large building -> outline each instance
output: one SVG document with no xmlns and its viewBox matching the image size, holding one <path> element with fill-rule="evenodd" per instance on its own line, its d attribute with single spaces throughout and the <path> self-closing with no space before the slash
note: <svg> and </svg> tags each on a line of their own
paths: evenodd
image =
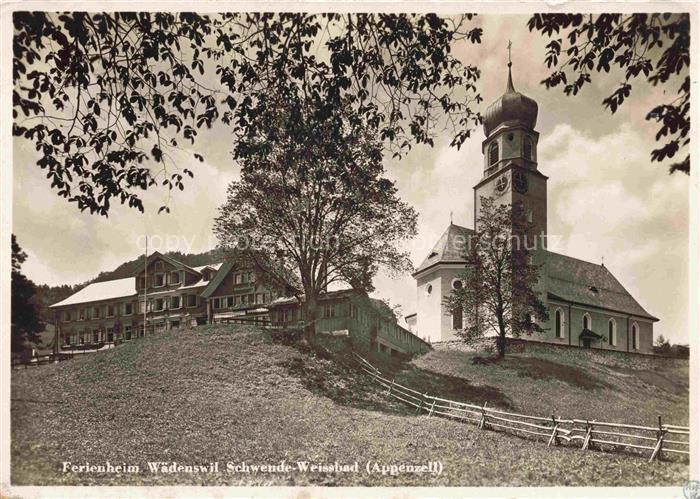
<svg viewBox="0 0 700 499">
<path fill-rule="evenodd" d="M 547 224 L 547 177 L 538 168 L 537 148 L 539 135 L 535 129 L 538 111 L 537 103 L 514 89 L 509 62 L 506 92 L 486 109 L 484 120 L 485 139 L 482 144 L 484 167 L 482 179 L 472 188 L 475 225 L 480 216 L 480 198 L 493 197 L 500 203 L 521 203 L 540 243 L 532 258 L 543 267 L 537 289 L 550 314 L 548 322 L 542 325 L 545 332 L 529 339 L 561 344 L 645 353 L 653 353 L 653 325 L 658 319 L 646 311 L 604 265 L 584 261 L 548 251 L 546 246 Z M 465 251 L 475 230 L 450 223 L 444 233 L 414 273 L 417 291 L 417 312 L 406 318 L 409 326 L 417 335 L 432 342 L 447 341 L 455 339 L 455 332 L 464 327 L 462 313 L 452 314 L 442 301 L 454 288 L 464 285 L 461 279 L 466 267 Z"/>
<path fill-rule="evenodd" d="M 90 284 L 78 292 L 50 307 L 54 311 L 60 346 L 82 345 L 113 341 L 118 338 L 127 340 L 153 332 L 158 332 L 185 325 L 194 325 L 239 319 L 265 321 L 270 320 L 266 306 L 279 294 L 258 283 L 258 272 L 253 268 L 237 266 L 234 262 L 221 263 L 192 267 L 160 253 L 156 252 L 149 256 L 144 266 L 131 277 Z"/>
</svg>

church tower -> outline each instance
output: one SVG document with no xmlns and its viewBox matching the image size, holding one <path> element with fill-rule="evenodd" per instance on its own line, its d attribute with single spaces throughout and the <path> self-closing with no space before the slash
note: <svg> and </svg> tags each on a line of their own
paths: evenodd
<svg viewBox="0 0 700 499">
<path fill-rule="evenodd" d="M 483 125 L 486 138 L 482 143 L 484 166 L 483 178 L 474 186 L 475 225 L 480 215 L 480 197 L 492 197 L 499 202 L 513 204 L 518 202 L 522 203 L 527 218 L 532 224 L 539 248 L 546 248 L 546 240 L 547 228 L 547 198 L 546 185 L 547 177 L 538 171 L 537 155 L 538 133 L 535 129 L 538 111 L 538 105 L 534 100 L 516 91 L 513 84 L 511 69 L 512 63 L 509 55 L 507 84 L 505 93 L 490 105 L 485 112 Z"/>
</svg>

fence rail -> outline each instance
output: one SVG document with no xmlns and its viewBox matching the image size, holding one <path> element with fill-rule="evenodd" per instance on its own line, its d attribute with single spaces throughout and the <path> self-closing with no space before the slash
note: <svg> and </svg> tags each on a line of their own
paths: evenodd
<svg viewBox="0 0 700 499">
<path fill-rule="evenodd" d="M 487 407 L 486 403 L 479 405 L 431 396 L 402 385 L 393 378 L 388 380 L 375 366 L 359 355 L 354 353 L 362 371 L 369 375 L 379 386 L 386 389 L 386 395 L 416 408 L 416 414 L 426 413 L 430 416 L 436 415 L 456 420 L 476 423 L 480 429 L 500 428 L 540 438 L 546 438 L 548 446 L 561 444 L 580 445 L 581 450 L 589 450 L 594 446 L 603 451 L 619 448 L 634 449 L 640 451 L 651 451 L 649 458 L 650 462 L 660 458 L 662 453 L 689 455 L 689 443 L 690 427 L 664 424 L 660 415 L 655 426 L 647 426 L 582 419 L 563 419 L 552 414 L 548 417 L 522 414 Z M 668 439 L 669 434 L 677 439 Z M 689 440 L 682 440 L 685 435 Z"/>
</svg>

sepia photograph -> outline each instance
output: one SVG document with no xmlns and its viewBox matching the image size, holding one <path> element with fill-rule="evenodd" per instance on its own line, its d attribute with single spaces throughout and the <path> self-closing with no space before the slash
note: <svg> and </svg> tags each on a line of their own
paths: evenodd
<svg viewBox="0 0 700 499">
<path fill-rule="evenodd" d="M 691 130 L 691 86 L 696 93 L 697 2 L 552 5 L 546 3 L 232 4 L 221 2 L 60 4 L 16 1 L 2 7 L 2 353 L 2 497 L 155 497 L 230 496 L 459 497 L 488 493 L 513 497 L 542 493 L 578 497 L 596 493 L 629 498 L 631 486 L 649 496 L 700 499 L 700 473 L 697 467 L 698 183 Z"/>
</svg>

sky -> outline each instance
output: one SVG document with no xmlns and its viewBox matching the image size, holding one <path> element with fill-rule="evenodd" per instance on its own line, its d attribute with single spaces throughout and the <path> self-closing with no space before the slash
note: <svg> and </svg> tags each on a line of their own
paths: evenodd
<svg viewBox="0 0 700 499">
<path fill-rule="evenodd" d="M 662 319 L 655 326 L 655 335 L 662 334 L 675 343 L 688 343 L 688 231 L 689 177 L 679 173 L 669 177 L 667 164 L 650 163 L 650 152 L 655 146 L 655 126 L 643 118 L 655 104 L 670 100 L 679 85 L 656 87 L 635 81 L 631 97 L 614 116 L 602 108 L 601 101 L 622 78 L 618 72 L 594 76 L 593 83 L 575 97 L 566 97 L 560 89 L 547 90 L 540 82 L 549 73 L 543 63 L 546 40 L 526 29 L 527 16 L 481 15 L 475 21 L 485 29 L 481 44 L 455 46 L 455 53 L 463 62 L 475 64 L 483 71 L 478 86 L 484 101 L 479 105 L 482 112 L 506 90 L 507 41 L 512 40 L 514 88 L 538 101 L 538 169 L 548 177 L 548 227 L 550 250 L 605 265 L 648 312 Z M 231 142 L 225 129 L 216 128 L 199 143 L 207 161 L 200 163 L 184 152 L 175 161 L 194 170 L 195 178 L 169 200 L 170 214 L 156 212 L 167 195 L 163 190 L 145 194 L 146 214 L 115 204 L 108 218 L 79 212 L 75 205 L 57 196 L 37 163 L 32 144 L 15 138 L 13 144 L 13 232 L 29 257 L 22 269 L 33 282 L 53 285 L 81 283 L 143 253 L 146 233 L 150 235 L 150 250 L 200 252 L 217 246 L 211 228 L 218 208 L 226 199 L 226 186 L 240 174 L 230 155 Z M 401 197 L 419 212 L 418 236 L 408 247 L 415 266 L 422 261 L 453 218 L 454 223 L 473 228 L 473 187 L 483 175 L 481 145 L 484 134 L 480 128 L 459 150 L 449 147 L 449 137 L 440 138 L 433 147 L 416 147 L 400 161 L 385 158 L 386 175 L 396 182 Z M 413 277 L 390 278 L 382 274 L 375 279 L 376 295 L 400 306 L 405 316 L 415 311 L 416 287 Z"/>
</svg>

